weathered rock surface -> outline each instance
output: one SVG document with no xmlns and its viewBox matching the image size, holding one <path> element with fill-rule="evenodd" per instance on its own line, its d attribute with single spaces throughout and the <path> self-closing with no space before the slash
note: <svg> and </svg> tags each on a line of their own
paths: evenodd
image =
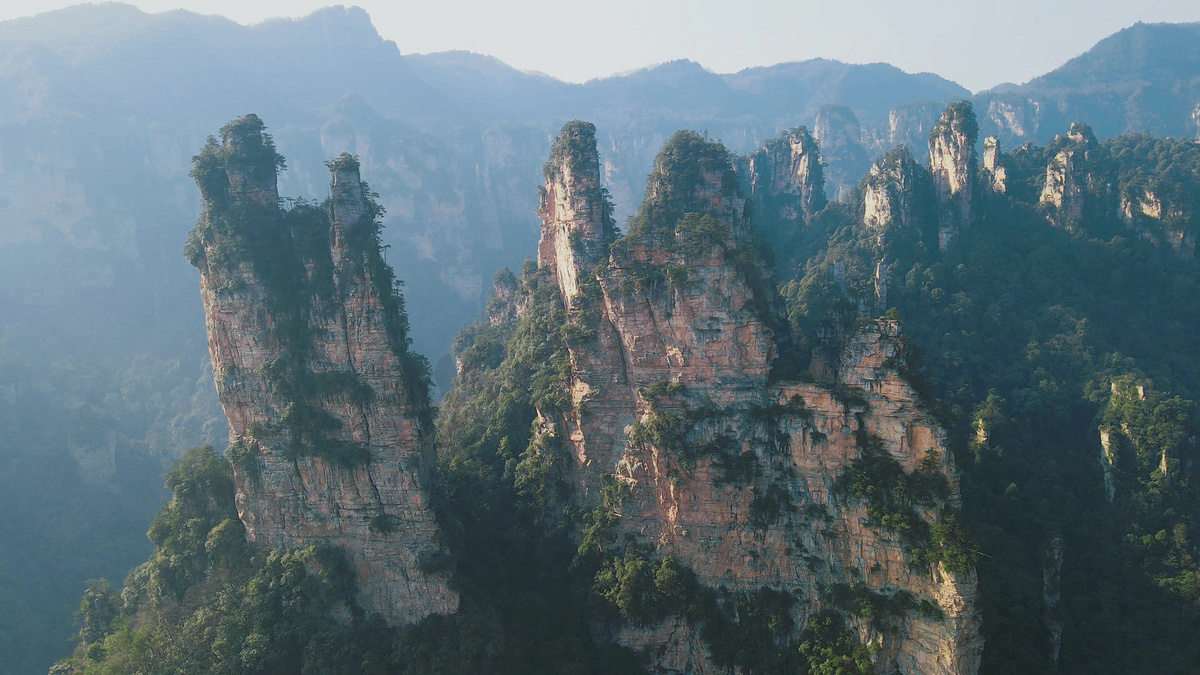
<svg viewBox="0 0 1200 675">
<path fill-rule="evenodd" d="M 1136 194 L 1122 197 L 1119 206 L 1121 220 L 1128 226 L 1134 228 L 1140 236 L 1157 244 L 1166 244 L 1176 256 L 1186 260 L 1195 259 L 1197 239 L 1196 233 L 1187 224 L 1190 220 L 1189 214 L 1180 206 L 1169 201 L 1165 203 L 1155 190 L 1145 188 Z"/>
<path fill-rule="evenodd" d="M 771 215 L 785 221 L 805 223 L 826 205 L 825 184 L 821 158 L 816 140 L 805 127 L 798 127 L 780 137 L 767 142 L 764 147 L 750 156 L 748 178 L 751 195 L 761 207 L 769 197 L 786 197 L 771 205 L 776 212 Z"/>
<path fill-rule="evenodd" d="M 414 622 L 430 614 L 454 612 L 459 601 L 444 575 L 422 573 L 417 558 L 437 550 L 437 529 L 422 478 L 433 462 L 427 392 L 413 384 L 412 358 L 406 353 L 405 328 L 376 239 L 376 206 L 365 196 L 356 160 L 348 155 L 333 161 L 328 211 L 312 208 L 307 224 L 286 219 L 278 204 L 274 148 L 256 116 L 246 116 L 222 129 L 222 146 L 206 148 L 211 164 L 198 163 L 195 173 L 205 204 L 196 248 L 188 252 L 199 269 L 210 351 L 220 399 L 228 417 L 238 512 L 250 540 L 279 549 L 326 543 L 343 548 L 357 573 L 360 605 L 394 623 Z M 256 258 L 253 249 L 269 243 L 264 255 Z"/>
<path fill-rule="evenodd" d="M 601 288 L 595 338 L 571 348 L 573 412 L 560 422 L 572 457 L 576 500 L 586 508 L 600 504 L 599 487 L 608 477 L 628 486 L 616 527 L 693 570 L 700 584 L 734 595 L 769 587 L 795 596 L 798 627 L 815 611 L 837 607 L 828 590 L 841 584 L 894 598 L 898 594 L 928 602 L 945 616 L 937 620 L 909 608 L 881 629 L 859 619 L 852 622 L 862 638 L 879 646 L 878 672 L 975 674 L 982 650 L 975 573 L 954 574 L 939 564 L 914 567 L 899 538 L 866 524 L 866 504 L 839 491 L 836 481 L 864 451 L 859 440 L 874 437 L 908 473 L 922 466 L 942 474 L 950 486 L 944 506 L 958 503 L 957 475 L 941 429 L 922 410 L 913 391 L 896 370 L 903 357 L 894 323 L 880 322 L 852 338 L 834 369 L 835 385 L 780 381 L 772 376 L 781 337 L 771 329 L 768 291 L 746 247 L 749 234 L 740 194 L 717 171 L 673 167 L 692 180 L 668 202 L 672 212 L 714 216 L 726 227 L 711 226 L 704 238 L 688 227 L 689 217 L 645 235 L 637 229 L 615 245 L 607 267 L 595 278 Z M 696 628 L 677 616 L 652 626 L 622 625 L 613 634 L 614 640 L 647 656 L 656 673 L 729 673 L 733 670 L 715 666 Z M 643 212 L 655 213 L 662 195 L 655 186 L 672 184 L 669 144 L 651 179 Z M 675 441 L 637 431 L 668 422 L 681 424 Z M 544 231 L 559 239 L 561 220 L 544 216 Z M 552 171 L 547 176 L 547 195 L 563 188 Z M 585 248 L 595 234 L 577 229 L 574 236 Z M 569 276 L 554 271 L 565 294 Z"/>
<path fill-rule="evenodd" d="M 942 114 L 929 137 L 930 170 L 940 208 L 938 242 L 939 250 L 944 252 L 961 229 L 969 226 L 972 218 L 975 159 L 974 145 L 978 134 L 978 127 L 970 102 L 964 101 L 952 105 Z"/>
<path fill-rule="evenodd" d="M 1038 134 L 1041 121 L 1041 106 L 1039 102 L 1023 98 L 1016 98 L 1008 99 L 996 98 L 988 101 L 985 120 L 989 127 L 997 132 L 1013 139 L 1035 138 Z"/>
<path fill-rule="evenodd" d="M 819 109 L 814 120 L 813 135 L 819 143 L 828 170 L 825 177 L 833 199 L 839 201 L 848 195 L 870 162 L 870 157 L 862 143 L 862 129 L 858 119 L 849 107 L 838 105 L 827 105 Z"/>
<path fill-rule="evenodd" d="M 923 176 L 928 180 L 927 173 L 912 157 L 904 147 L 890 153 L 874 164 L 862 182 L 864 204 L 863 223 L 867 230 L 875 233 L 880 244 L 894 231 L 912 227 L 916 219 L 916 200 L 920 197 Z"/>
<path fill-rule="evenodd" d="M 879 147 L 879 150 L 886 150 L 903 145 L 910 148 L 919 148 L 927 142 L 928 136 L 945 108 L 945 103 L 929 101 L 919 101 L 898 106 L 890 111 L 888 116 L 887 137 L 888 145 Z"/>
<path fill-rule="evenodd" d="M 1095 181 L 1086 168 L 1096 144 L 1095 138 L 1086 126 L 1073 123 L 1068 132 L 1068 146 L 1056 153 L 1048 163 L 1045 182 L 1039 200 L 1041 204 L 1052 208 L 1050 218 L 1055 225 L 1073 232 L 1082 220 L 1084 212 L 1086 188 Z"/>
<path fill-rule="evenodd" d="M 1003 194 L 1007 192 L 1007 168 L 1002 164 L 1000 141 L 994 136 L 989 136 L 984 141 L 984 152 L 981 169 L 983 186 L 997 194 Z"/>
<path fill-rule="evenodd" d="M 591 123 L 575 121 L 566 126 L 552 150 L 549 165 L 553 179 L 548 180 L 542 193 L 538 213 L 544 223 L 538 251 L 538 266 L 552 272 L 552 279 L 560 286 L 564 307 L 570 307 L 573 300 L 580 295 L 579 274 L 590 274 L 603 255 L 602 249 L 611 239 L 615 229 L 600 178 L 598 153 L 596 149 L 595 128 Z"/>
</svg>

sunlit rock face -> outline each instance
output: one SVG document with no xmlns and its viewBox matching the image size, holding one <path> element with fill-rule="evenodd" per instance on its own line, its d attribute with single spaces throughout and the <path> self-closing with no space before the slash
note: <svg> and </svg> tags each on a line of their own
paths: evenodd
<svg viewBox="0 0 1200 675">
<path fill-rule="evenodd" d="M 435 551 L 437 530 L 424 481 L 434 459 L 428 397 L 405 342 L 406 328 L 389 269 L 383 262 L 376 237 L 378 208 L 364 192 L 357 160 L 347 154 L 331 162 L 330 201 L 281 211 L 276 186 L 277 156 L 259 118 L 250 115 L 223 128 L 221 143 L 206 147 L 198 157 L 194 174 L 202 192 L 204 211 L 186 252 L 199 270 L 209 346 L 220 400 L 228 417 L 238 512 L 250 540 L 279 549 L 326 543 L 343 549 L 357 572 L 360 605 L 394 623 L 414 622 L 431 614 L 454 612 L 459 601 L 443 574 L 421 572 L 418 559 Z"/>
<path fill-rule="evenodd" d="M 941 210 L 939 217 L 939 250 L 944 252 L 962 228 L 969 227 L 973 211 L 974 173 L 976 160 L 974 146 L 978 133 L 978 126 L 970 103 L 965 101 L 952 105 L 942 114 L 929 137 L 930 170 L 933 176 L 936 194 Z"/>
<path fill-rule="evenodd" d="M 982 183 L 985 189 L 997 194 L 1005 194 L 1007 190 L 1007 170 L 1001 160 L 1002 152 L 999 140 L 994 136 L 990 136 L 984 140 L 984 155 L 982 161 Z"/>
<path fill-rule="evenodd" d="M 598 229 L 587 218 L 562 218 L 565 208 L 543 208 L 542 268 L 556 278 L 563 297 L 591 298 L 575 307 L 575 318 L 595 326 L 594 336 L 571 346 L 571 411 L 552 423 L 573 459 L 570 475 L 576 507 L 592 510 L 602 503 L 601 486 L 617 484 L 626 492 L 617 510 L 616 531 L 693 570 L 699 583 L 729 598 L 767 588 L 792 594 L 797 634 L 812 613 L 837 607 L 828 589 L 852 587 L 891 597 L 913 598 L 936 611 L 920 612 L 912 605 L 883 627 L 849 616 L 860 638 L 879 647 L 877 672 L 969 674 L 977 672 L 982 648 L 975 571 L 953 573 L 940 564 L 916 565 L 898 537 L 867 525 L 866 504 L 839 490 L 837 481 L 864 451 L 862 439 L 873 439 L 909 473 L 921 469 L 941 476 L 949 487 L 942 500 L 920 514 L 932 520 L 938 508 L 958 504 L 958 478 L 943 430 L 921 408 L 914 391 L 898 372 L 904 356 L 894 322 L 871 323 L 851 339 L 831 370 L 832 383 L 793 382 L 776 370 L 783 342 L 772 320 L 769 275 L 749 246 L 752 233 L 743 198 L 720 146 L 681 131 L 661 152 L 638 217 L 600 265 L 563 272 L 563 259 L 593 261 L 582 253 L 599 247 Z M 737 668 L 716 665 L 698 626 L 680 615 L 651 624 L 617 623 L 597 632 L 646 656 L 654 673 L 735 673 Z M 751 173 L 760 187 L 803 192 L 804 138 Z M 587 204 L 588 195 L 570 187 L 556 164 L 548 169 L 545 192 L 559 204 Z M 877 209 L 876 219 L 899 219 L 904 205 L 888 202 L 891 216 Z M 582 147 L 570 161 L 595 162 L 593 149 Z M 563 239 L 574 244 L 567 257 L 556 243 Z M 645 431 L 670 426 L 675 434 Z"/>
</svg>

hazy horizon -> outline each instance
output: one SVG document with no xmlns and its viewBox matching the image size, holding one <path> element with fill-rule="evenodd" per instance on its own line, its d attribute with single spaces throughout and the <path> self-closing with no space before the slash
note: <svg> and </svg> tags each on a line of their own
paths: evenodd
<svg viewBox="0 0 1200 675">
<path fill-rule="evenodd" d="M 382 38 L 393 41 L 405 55 L 463 51 L 492 56 L 517 69 L 576 83 L 614 76 L 681 59 L 693 61 L 716 73 L 733 73 L 749 68 L 821 58 L 851 63 L 887 63 L 910 73 L 931 72 L 977 92 L 1008 83 L 1020 84 L 1056 68 L 1109 35 L 1140 21 L 1150 23 L 1200 21 L 1200 5 L 1179 0 L 1148 1 L 1131 7 L 1114 0 L 1087 3 L 1077 0 L 1045 6 L 1030 0 L 1018 0 L 999 11 L 941 0 L 924 0 L 917 8 L 870 0 L 858 0 L 833 7 L 820 4 L 757 0 L 734 12 L 712 0 L 660 2 L 649 6 L 627 0 L 612 1 L 601 12 L 589 7 L 536 0 L 499 5 L 463 0 L 400 7 L 376 0 L 347 4 L 365 9 Z M 139 0 L 127 3 L 151 14 L 180 8 L 200 14 L 222 16 L 245 26 L 271 19 L 299 18 L 333 4 L 319 1 Z M 0 22 L 82 4 L 63 0 L 36 0 L 0 9 Z"/>
</svg>

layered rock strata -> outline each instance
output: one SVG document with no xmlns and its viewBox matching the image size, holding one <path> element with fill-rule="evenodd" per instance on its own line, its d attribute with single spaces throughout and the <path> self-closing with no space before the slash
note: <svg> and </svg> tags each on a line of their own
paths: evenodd
<svg viewBox="0 0 1200 675">
<path fill-rule="evenodd" d="M 834 589 L 912 601 L 882 625 L 846 615 L 862 639 L 878 646 L 877 672 L 975 674 L 982 649 L 975 571 L 952 572 L 940 563 L 916 563 L 899 537 L 867 523 L 867 503 L 846 493 L 838 481 L 875 443 L 907 472 L 934 472 L 949 486 L 938 502 L 919 511 L 929 521 L 958 502 L 957 475 L 941 428 L 922 410 L 915 393 L 897 371 L 904 357 L 894 322 L 876 322 L 851 339 L 833 369 L 833 384 L 787 381 L 777 367 L 786 344 L 774 326 L 767 271 L 756 262 L 740 189 L 718 165 L 724 149 L 690 135 L 671 140 L 660 155 L 641 212 L 594 276 L 595 301 L 573 311 L 573 320 L 594 326 L 594 336 L 571 346 L 571 412 L 557 422 L 573 459 L 572 480 L 579 506 L 601 506 L 601 486 L 613 481 L 624 488 L 614 528 L 691 569 L 700 583 L 730 598 L 768 588 L 794 596 L 795 626 L 820 609 L 840 609 Z M 734 668 L 715 664 L 697 627 L 678 615 L 650 625 L 623 623 L 609 633 L 615 640 L 647 656 L 655 673 L 733 673 Z M 563 226 L 544 211 L 542 250 L 561 250 L 564 236 L 586 250 L 591 232 Z M 561 194 L 567 160 L 547 167 L 546 194 Z M 576 269 L 573 276 L 551 266 L 548 258 L 541 264 L 567 294 L 566 279 L 584 277 L 589 270 Z M 572 194 L 566 200 L 587 200 L 587 194 Z"/>
<path fill-rule="evenodd" d="M 282 211 L 275 182 L 282 162 L 258 118 L 252 115 L 231 122 L 196 158 L 194 172 L 205 206 L 186 252 L 200 271 L 209 346 L 220 400 L 228 417 L 238 512 L 250 540 L 272 547 L 293 548 L 311 544 L 332 545 L 344 550 L 357 573 L 360 606 L 395 623 L 414 622 L 430 614 L 455 612 L 459 599 L 443 574 L 422 573 L 419 558 L 437 551 L 437 528 L 423 481 L 433 462 L 433 432 L 420 361 L 407 352 L 405 321 L 390 269 L 383 262 L 377 239 L 379 209 L 364 191 L 356 159 L 346 154 L 331 163 L 331 198 L 322 206 L 301 204 Z"/>
</svg>

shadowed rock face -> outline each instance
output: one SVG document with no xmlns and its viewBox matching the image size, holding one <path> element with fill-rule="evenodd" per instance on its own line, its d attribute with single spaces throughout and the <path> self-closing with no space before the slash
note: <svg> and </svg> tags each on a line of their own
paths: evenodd
<svg viewBox="0 0 1200 675">
<path fill-rule="evenodd" d="M 768 141 L 764 147 L 750 156 L 749 163 L 748 180 L 752 196 L 758 199 L 760 204 L 767 195 L 787 196 L 792 198 L 778 205 L 778 212 L 770 214 L 782 220 L 797 221 L 804 224 L 826 205 L 825 184 L 819 149 L 816 141 L 806 127 L 799 127 L 786 133 L 782 137 Z"/>
<path fill-rule="evenodd" d="M 820 145 L 822 155 L 828 170 L 825 179 L 829 187 L 829 197 L 838 202 L 848 196 L 852 188 L 870 163 L 870 155 L 862 145 L 862 130 L 858 119 L 848 107 L 839 105 L 825 105 L 817 113 L 814 121 L 813 134 Z"/>
<path fill-rule="evenodd" d="M 430 410 L 421 361 L 407 352 L 403 301 L 393 290 L 392 272 L 383 261 L 376 237 L 378 208 L 364 193 L 356 159 L 346 154 L 331 162 L 331 199 L 323 206 L 300 204 L 285 212 L 279 205 L 275 173 L 282 162 L 258 118 L 250 114 L 223 128 L 221 144 L 211 143 L 197 156 L 193 173 L 202 192 L 205 209 L 186 251 L 200 272 L 209 346 L 220 400 L 228 417 L 239 515 L 251 540 L 271 547 L 292 548 L 318 543 L 342 548 L 358 573 L 359 604 L 395 623 L 414 622 L 430 614 L 455 612 L 459 600 L 443 575 L 420 572 L 417 558 L 435 552 L 437 529 L 423 480 L 433 461 Z"/>
<path fill-rule="evenodd" d="M 932 522 L 941 508 L 958 504 L 957 473 L 942 430 L 920 407 L 915 392 L 897 371 L 904 358 L 895 323 L 873 323 L 851 339 L 832 370 L 833 384 L 780 381 L 773 373 L 781 336 L 772 331 L 769 274 L 755 259 L 742 197 L 714 163 L 724 148 L 679 134 L 662 150 L 645 201 L 627 236 L 613 244 L 606 266 L 562 272 L 563 256 L 540 256 L 541 265 L 554 273 L 565 298 L 570 278 L 599 286 L 588 306 L 572 310 L 576 319 L 594 312 L 595 337 L 571 347 L 573 411 L 555 422 L 574 460 L 572 476 L 578 505 L 591 509 L 601 502 L 600 486 L 611 479 L 627 487 L 615 527 L 692 570 L 701 584 L 732 596 L 769 587 L 792 594 L 797 627 L 818 610 L 837 607 L 828 590 L 840 586 L 926 602 L 945 617 L 936 619 L 911 607 L 882 628 L 848 616 L 861 638 L 879 646 L 879 672 L 973 674 L 978 670 L 982 649 L 975 571 L 952 572 L 940 563 L 916 565 L 897 536 L 867 525 L 867 504 L 837 488 L 838 480 L 865 452 L 863 439 L 871 439 L 907 472 L 921 470 L 942 476 L 948 487 L 937 503 L 922 509 L 919 517 Z M 685 618 L 674 617 L 653 625 L 618 624 L 609 633 L 616 641 L 647 656 L 656 673 L 733 673 L 715 664 L 698 629 Z M 581 251 L 596 245 L 595 227 L 576 227 L 543 208 L 543 246 L 566 237 Z M 561 179 L 561 172 L 548 171 L 546 193 L 587 213 L 602 207 Z M 656 427 L 673 426 L 678 435 L 646 433 Z M 595 162 L 586 148 L 574 159 Z"/>
</svg>

